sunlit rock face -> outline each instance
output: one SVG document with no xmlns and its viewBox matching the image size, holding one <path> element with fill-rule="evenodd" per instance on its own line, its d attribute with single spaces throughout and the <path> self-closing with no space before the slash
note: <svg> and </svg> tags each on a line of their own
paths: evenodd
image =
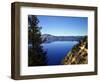
<svg viewBox="0 0 100 82">
<path fill-rule="evenodd" d="M 61 63 L 65 65 L 72 64 L 87 64 L 88 62 L 88 44 L 87 37 L 85 37 L 82 41 L 75 45 L 72 49 L 65 57 L 62 61 Z"/>
</svg>

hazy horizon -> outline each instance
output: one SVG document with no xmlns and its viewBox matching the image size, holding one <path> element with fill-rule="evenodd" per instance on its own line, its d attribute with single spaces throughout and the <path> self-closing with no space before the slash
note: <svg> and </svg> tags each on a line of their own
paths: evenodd
<svg viewBox="0 0 100 82">
<path fill-rule="evenodd" d="M 65 36 L 88 36 L 86 35 L 62 35 Z M 52 35 L 55 36 L 63 36 L 61 35 Z M 47 35 L 51 35 L 53 34 L 49 34 Z M 43 33 L 42 35 L 44 35 Z"/>
</svg>

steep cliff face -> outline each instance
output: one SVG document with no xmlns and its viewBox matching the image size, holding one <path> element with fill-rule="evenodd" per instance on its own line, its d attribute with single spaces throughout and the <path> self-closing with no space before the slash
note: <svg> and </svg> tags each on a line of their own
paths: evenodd
<svg viewBox="0 0 100 82">
<path fill-rule="evenodd" d="M 65 65 L 70 64 L 87 64 L 88 62 L 88 45 L 87 36 L 85 36 L 83 40 L 82 40 L 72 48 L 72 49 L 65 57 L 62 61 L 61 63 Z"/>
</svg>

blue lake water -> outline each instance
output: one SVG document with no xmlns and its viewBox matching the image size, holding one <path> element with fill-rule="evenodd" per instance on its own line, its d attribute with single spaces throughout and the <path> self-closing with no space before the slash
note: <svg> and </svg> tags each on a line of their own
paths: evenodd
<svg viewBox="0 0 100 82">
<path fill-rule="evenodd" d="M 54 41 L 56 42 L 46 43 L 42 44 L 44 51 L 47 51 L 47 64 L 50 65 L 61 65 L 61 62 L 62 60 L 72 48 L 72 47 L 79 42 L 76 41 Z"/>
</svg>

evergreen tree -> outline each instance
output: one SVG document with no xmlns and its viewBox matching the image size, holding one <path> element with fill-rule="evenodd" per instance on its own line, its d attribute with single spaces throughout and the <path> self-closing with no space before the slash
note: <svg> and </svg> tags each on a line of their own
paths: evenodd
<svg viewBox="0 0 100 82">
<path fill-rule="evenodd" d="M 41 27 L 38 26 L 39 21 L 37 17 L 38 16 L 30 15 L 28 17 L 28 44 L 31 44 L 33 46 L 29 48 L 28 49 L 28 66 L 41 66 L 46 65 L 46 53 L 47 52 L 43 51 L 43 46 L 41 45 L 43 42 L 41 36 L 41 31 L 40 33 Z"/>
</svg>

